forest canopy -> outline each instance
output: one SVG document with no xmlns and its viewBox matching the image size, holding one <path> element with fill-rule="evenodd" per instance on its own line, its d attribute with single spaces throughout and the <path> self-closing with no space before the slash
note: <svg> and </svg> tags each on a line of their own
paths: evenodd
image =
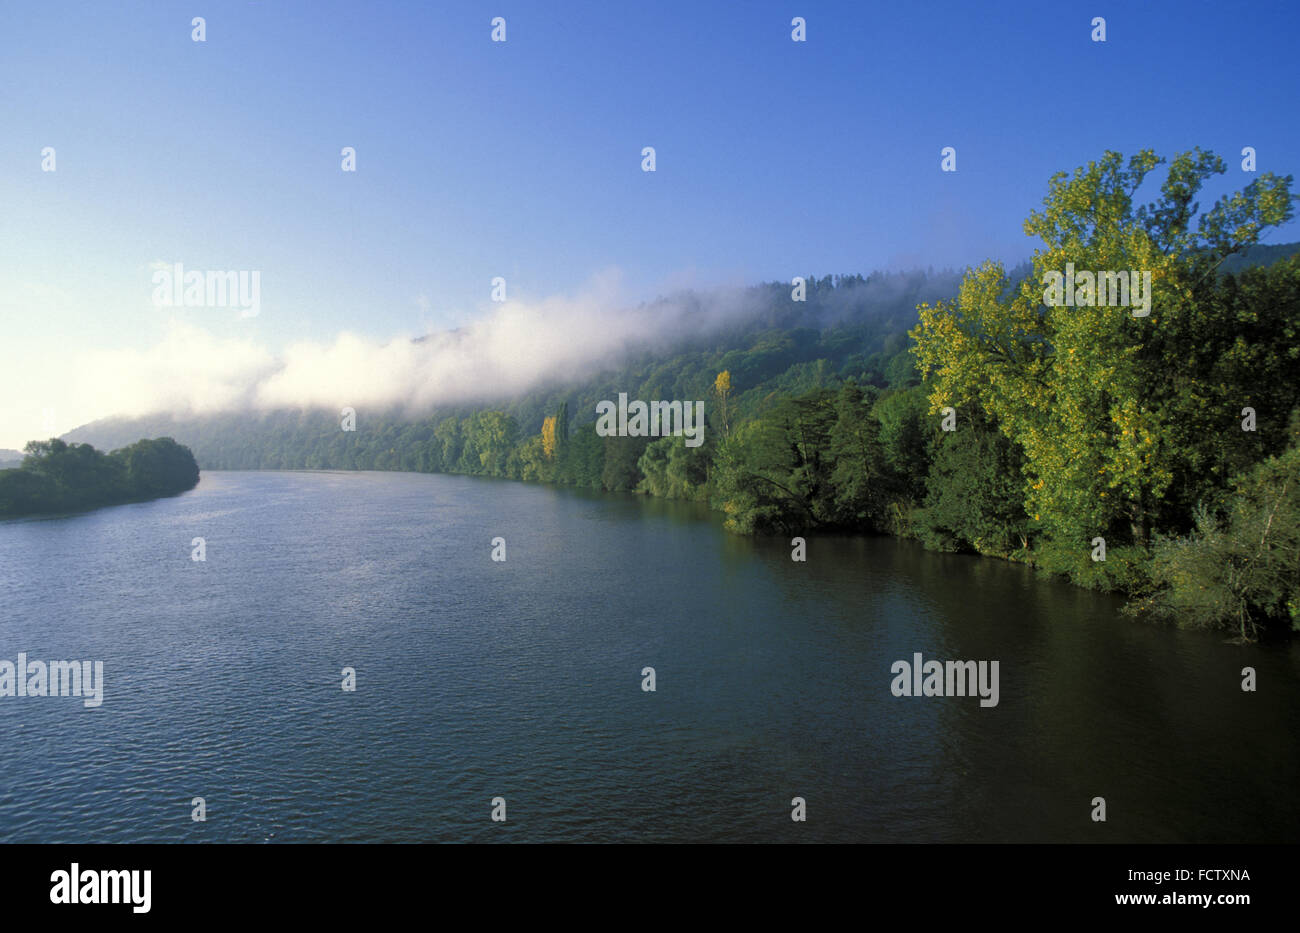
<svg viewBox="0 0 1300 933">
<path fill-rule="evenodd" d="M 1293 178 L 1264 173 L 1202 212 L 1197 199 L 1206 181 L 1227 171 L 1219 156 L 1196 148 L 1167 161 L 1148 150 L 1125 159 L 1117 152 L 1049 180 L 1042 208 L 1029 214 L 1024 230 L 1038 241 L 1031 263 L 1013 270 L 991 261 L 965 272 L 809 277 L 804 296 L 781 282 L 756 287 L 767 310 L 719 335 L 637 358 L 579 384 L 556 383 L 496 404 L 447 408 L 414 419 L 397 412 L 362 412 L 353 431 L 341 431 L 337 414 L 319 411 L 228 414 L 178 423 L 168 417 L 92 425 L 82 437 L 168 429 L 192 444 L 205 468 L 405 470 L 489 475 L 701 501 L 722 512 L 732 532 L 783 534 L 823 530 L 891 533 L 917 539 L 928 547 L 1018 560 L 1085 586 L 1126 594 L 1133 611 L 1253 638 L 1268 624 L 1300 627 L 1300 266 L 1296 246 L 1264 246 L 1260 238 L 1293 218 Z M 686 447 L 681 437 L 600 437 L 593 426 L 595 404 L 622 392 L 635 399 L 705 400 L 708 426 L 701 447 Z M 1064 306 L 1045 301 L 1044 281 L 1064 269 L 1150 275 L 1148 313 L 1091 301 Z M 1136 197 L 1150 178 L 1161 182 L 1151 201 Z"/>
</svg>

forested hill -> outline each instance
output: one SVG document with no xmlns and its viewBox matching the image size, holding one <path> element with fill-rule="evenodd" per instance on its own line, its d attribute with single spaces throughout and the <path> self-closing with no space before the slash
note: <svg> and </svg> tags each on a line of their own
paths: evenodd
<svg viewBox="0 0 1300 933">
<path fill-rule="evenodd" d="M 400 409 L 357 412 L 356 431 L 342 436 L 339 412 L 286 410 L 269 412 L 239 410 L 214 415 L 177 417 L 165 413 L 139 418 L 107 418 L 69 431 L 62 439 L 112 450 L 142 437 L 171 436 L 190 448 L 202 469 L 280 469 L 313 468 L 438 470 L 463 471 L 463 467 L 415 450 L 431 437 L 437 424 L 452 416 L 462 421 L 489 408 L 507 415 L 520 435 L 537 434 L 546 418 L 564 407 L 572 430 L 595 419 L 595 403 L 627 391 L 629 399 L 710 399 L 718 372 L 729 371 L 733 393 L 729 402 L 735 421 L 750 419 L 785 398 L 848 381 L 885 390 L 903 388 L 917 381 L 908 332 L 917 322 L 917 305 L 954 298 L 962 280 L 961 273 L 922 271 L 808 277 L 804 302 L 791 301 L 791 284 L 774 282 L 750 287 L 733 303 L 751 309 L 721 326 L 683 334 L 660 351 L 631 352 L 623 365 L 580 381 L 559 380 L 506 398 L 486 391 L 479 401 L 446 406 L 415 415 Z M 1255 266 L 1267 266 L 1300 252 L 1300 242 L 1280 245 L 1255 245 L 1228 257 L 1220 269 L 1225 275 Z M 689 293 L 672 297 L 675 305 L 697 308 L 703 319 L 706 298 Z M 1027 262 L 1007 272 L 1013 286 L 1033 271 Z"/>
<path fill-rule="evenodd" d="M 353 425 L 334 411 L 240 412 L 176 421 L 167 417 L 92 424 L 69 436 L 110 448 L 140 434 L 171 434 L 193 449 L 204 468 L 402 470 L 486 475 L 708 502 L 736 532 L 875 531 L 913 537 L 934 549 L 969 551 L 1025 562 L 1083 585 L 1126 593 L 1132 609 L 1187 624 L 1226 627 L 1248 640 L 1271 621 L 1300 628 L 1300 334 L 1300 259 L 1296 249 L 1233 245 L 1178 252 L 1182 227 L 1163 228 L 1131 210 L 1118 218 L 1124 231 L 1146 223 L 1156 243 L 1167 242 L 1160 275 L 1171 283 L 1156 317 L 1138 317 L 1121 308 L 1051 308 L 1026 316 L 1042 295 L 1032 277 L 1074 259 L 1101 270 L 1124 258 L 1055 246 L 1029 266 L 1006 271 L 995 263 L 968 270 L 959 289 L 953 274 L 810 280 L 806 302 L 791 301 L 790 286 L 772 283 L 749 291 L 749 314 L 681 338 L 670 351 L 644 352 L 592 378 L 419 415 L 358 410 Z M 706 401 L 706 430 L 694 446 L 683 437 L 599 436 L 594 423 L 598 402 L 629 399 Z M 1063 215 L 1102 196 L 1090 186 L 1134 184 L 1108 155 L 1107 175 L 1079 177 L 1048 204 Z M 1260 201 L 1279 220 L 1289 212 Z"/>
<path fill-rule="evenodd" d="M 447 406 L 413 416 L 400 410 L 357 411 L 356 431 L 341 437 L 339 412 L 306 411 L 238 412 L 175 419 L 167 414 L 131 419 L 106 419 L 72 430 L 63 438 L 110 449 L 142 436 L 169 435 L 191 448 L 203 469 L 288 469 L 292 468 L 431 469 L 430 461 L 409 450 L 414 437 L 427 438 L 435 425 L 452 415 L 462 420 L 487 409 L 504 412 L 522 435 L 537 434 L 546 418 L 565 405 L 571 428 L 593 421 L 596 402 L 627 392 L 630 398 L 696 400 L 709 399 L 717 373 L 729 369 L 735 389 L 731 404 L 738 418 L 751 417 L 781 398 L 849 380 L 884 387 L 904 385 L 913 373 L 905 332 L 917 322 L 917 304 L 953 297 L 962 277 L 954 271 L 807 277 L 804 301 L 793 301 L 790 283 L 765 283 L 729 296 L 728 303 L 743 309 L 720 322 L 710 313 L 711 297 L 693 294 L 673 296 L 672 304 L 688 309 L 680 319 L 700 318 L 700 329 L 681 334 L 656 351 L 631 351 L 621 365 L 580 381 L 557 381 L 508 398 L 485 392 L 480 401 Z M 320 440 L 328 441 L 329 455 L 319 450 Z"/>
<path fill-rule="evenodd" d="M 1224 274 L 1238 274 L 1246 268 L 1258 266 L 1267 266 L 1300 253 L 1300 243 L 1289 243 L 1273 245 L 1257 244 L 1226 258 L 1219 268 Z"/>
</svg>

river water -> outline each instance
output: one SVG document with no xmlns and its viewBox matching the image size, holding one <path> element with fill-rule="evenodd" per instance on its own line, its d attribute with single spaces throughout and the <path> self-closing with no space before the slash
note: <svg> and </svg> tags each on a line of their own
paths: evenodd
<svg viewBox="0 0 1300 933">
<path fill-rule="evenodd" d="M 102 660 L 103 705 L 88 709 L 78 697 L 0 696 L 0 842 L 488 841 L 1249 842 L 1299 840 L 1300 649 L 1292 642 L 1240 647 L 1217 635 L 1150 626 L 1119 616 L 1117 602 L 994 560 L 934 554 L 890 538 L 809 537 L 806 562 L 791 561 L 789 541 L 739 539 L 695 505 L 465 477 L 391 473 L 205 472 L 197 489 L 178 497 L 58 517 L 0 522 L 0 659 Z M 974 696 L 894 697 L 892 664 L 923 659 L 999 661 L 999 703 L 987 708 Z M 1245 666 L 1256 669 L 1257 691 L 1240 689 Z M 805 799 L 806 821 L 791 820 L 793 797 Z M 655 692 L 642 690 L 643 667 L 655 668 Z M 203 797 L 207 821 L 192 820 L 193 797 Z M 193 538 L 205 539 L 206 561 L 192 561 Z M 491 560 L 495 537 L 505 538 L 506 561 Z M 344 667 L 356 670 L 356 691 L 342 690 Z M 495 797 L 505 798 L 505 822 L 491 820 Z M 1093 821 L 1094 797 L 1105 798 L 1106 821 Z"/>
</svg>

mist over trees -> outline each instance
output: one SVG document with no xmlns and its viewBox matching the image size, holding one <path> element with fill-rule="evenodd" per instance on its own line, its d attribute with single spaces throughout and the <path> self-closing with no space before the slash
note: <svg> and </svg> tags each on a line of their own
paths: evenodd
<svg viewBox="0 0 1300 933">
<path fill-rule="evenodd" d="M 704 325 L 669 336 L 662 349 L 635 349 L 617 366 L 580 380 L 563 373 L 530 391 L 503 397 L 489 383 L 479 387 L 480 400 L 414 413 L 400 407 L 376 410 L 358 407 L 357 432 L 340 432 L 339 413 L 320 410 L 237 411 L 198 417 L 177 417 L 167 414 L 128 419 L 107 419 L 70 431 L 65 437 L 109 450 L 143 436 L 174 435 L 190 446 L 204 469 L 325 468 L 409 469 L 460 469 L 460 453 L 426 450 L 423 462 L 410 448 L 413 435 L 423 436 L 451 416 L 463 422 L 477 412 L 495 409 L 514 419 L 522 435 L 535 435 L 563 403 L 570 429 L 593 419 L 596 402 L 627 392 L 633 398 L 708 399 L 718 372 L 729 369 L 741 381 L 730 402 L 737 417 L 749 417 L 780 397 L 849 379 L 886 386 L 891 377 L 884 369 L 907 345 L 906 329 L 915 323 L 917 303 L 955 294 L 962 277 L 952 271 L 806 277 L 805 301 L 791 301 L 791 284 L 769 282 L 727 296 L 726 304 L 747 310 L 729 315 L 710 310 L 706 296 L 678 295 L 649 303 L 644 310 L 652 315 L 660 305 L 671 305 L 678 316 L 697 314 Z M 308 450 L 322 443 L 330 452 L 308 461 Z"/>
<path fill-rule="evenodd" d="M 1292 218 L 1292 178 L 1265 174 L 1202 213 L 1195 199 L 1208 178 L 1226 172 L 1221 158 L 1196 148 L 1167 162 L 1146 150 L 1125 161 L 1117 152 L 1050 180 L 1042 210 L 1031 213 L 1025 229 L 1043 243 L 1029 264 L 1010 270 L 990 261 L 959 277 L 948 273 L 808 278 L 802 303 L 785 282 L 756 286 L 747 297 L 752 313 L 663 349 L 645 351 L 588 380 L 547 385 L 500 402 L 449 407 L 414 418 L 400 411 L 358 412 L 356 431 L 344 431 L 332 411 L 238 413 L 179 421 L 166 417 L 94 424 L 72 434 L 88 440 L 171 432 L 192 446 L 204 468 L 405 470 L 489 475 L 707 502 L 737 534 L 860 531 L 908 535 L 937 550 L 970 552 L 1028 563 L 1087 587 L 1125 593 L 1132 611 L 1254 638 L 1269 623 L 1300 626 L 1300 262 L 1296 245 L 1262 246 L 1261 235 Z M 705 400 L 708 426 L 701 447 L 687 447 L 681 437 L 600 437 L 594 429 L 595 403 L 623 392 L 631 399 Z M 1052 306 L 1044 302 L 1044 277 L 1071 264 L 1079 270 L 1147 270 L 1153 283 L 1150 316 L 1103 304 Z M 1163 164 L 1164 182 L 1150 203 L 1136 203 L 1137 188 Z"/>
</svg>

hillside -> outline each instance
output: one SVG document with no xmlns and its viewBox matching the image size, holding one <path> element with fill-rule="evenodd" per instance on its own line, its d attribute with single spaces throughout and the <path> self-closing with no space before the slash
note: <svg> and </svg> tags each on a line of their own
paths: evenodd
<svg viewBox="0 0 1300 933">
<path fill-rule="evenodd" d="M 449 416 L 463 418 L 487 408 L 502 411 L 526 434 L 539 432 L 544 418 L 566 405 L 572 427 L 593 421 L 596 402 L 626 393 L 641 399 L 706 399 L 719 370 L 732 372 L 735 414 L 741 418 L 758 414 L 776 398 L 850 380 L 882 387 L 904 383 L 912 371 L 906 349 L 906 330 L 916 323 L 916 304 L 952 297 L 960 281 L 958 272 L 918 272 L 809 277 L 805 302 L 791 302 L 789 284 L 769 283 L 744 290 L 737 303 L 748 309 L 721 327 L 682 336 L 661 350 L 630 353 L 623 365 L 578 382 L 555 381 L 518 396 L 502 398 L 486 392 L 479 401 L 438 408 L 413 416 L 398 409 L 357 412 L 356 433 L 340 438 L 339 413 L 316 411 L 237 412 L 178 419 L 166 414 L 130 419 L 106 419 L 69 431 L 63 439 L 110 449 L 143 436 L 168 435 L 191 448 L 203 469 L 268 469 L 338 467 L 393 468 L 386 459 L 375 464 L 363 450 L 375 443 L 386 450 L 396 437 L 429 429 Z M 339 441 L 338 449 L 356 451 L 340 461 L 308 454 L 322 437 Z M 674 303 L 698 306 L 703 317 L 707 300 L 697 294 L 673 297 Z M 405 468 L 421 468 L 412 460 Z"/>
</svg>

